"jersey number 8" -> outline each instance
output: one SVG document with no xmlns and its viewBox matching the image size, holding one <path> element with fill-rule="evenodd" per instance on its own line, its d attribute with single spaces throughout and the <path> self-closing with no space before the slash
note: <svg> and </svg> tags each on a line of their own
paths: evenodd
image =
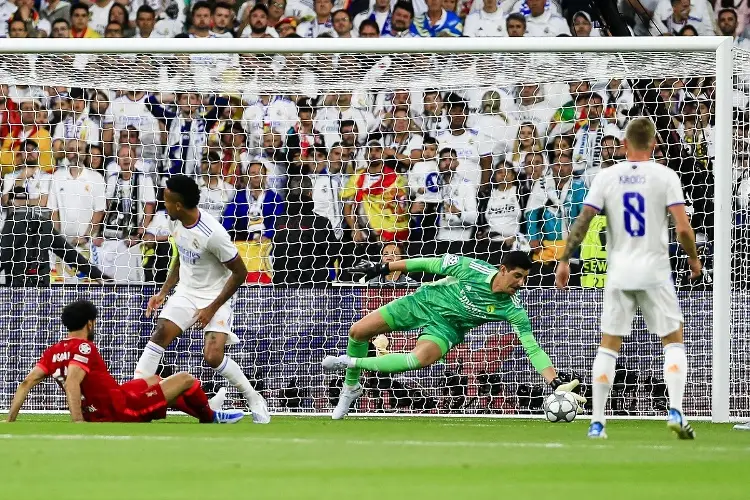
<svg viewBox="0 0 750 500">
<path fill-rule="evenodd" d="M 645 235 L 645 200 L 642 194 L 637 192 L 627 192 L 623 194 L 624 218 L 624 227 L 628 234 L 633 237 L 641 237 Z"/>
</svg>

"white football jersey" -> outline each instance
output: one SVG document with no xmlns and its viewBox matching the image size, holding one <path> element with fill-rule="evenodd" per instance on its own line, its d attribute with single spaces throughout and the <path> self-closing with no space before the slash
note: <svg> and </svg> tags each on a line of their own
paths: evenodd
<svg viewBox="0 0 750 500">
<path fill-rule="evenodd" d="M 169 222 L 170 233 L 173 238 L 179 254 L 180 262 L 178 290 L 185 294 L 205 298 L 215 298 L 223 288 L 231 273 L 225 266 L 226 263 L 238 257 L 238 251 L 224 227 L 212 216 L 200 208 L 199 220 L 194 225 L 187 227 L 177 220 Z"/>
<path fill-rule="evenodd" d="M 650 161 L 640 162 L 623 161 L 600 172 L 593 182 L 584 203 L 605 213 L 607 217 L 607 247 L 608 265 L 606 286 L 624 290 L 640 290 L 652 288 L 662 285 L 671 278 L 671 272 L 668 249 L 668 207 L 685 203 L 681 184 L 677 174 L 669 168 Z"/>
</svg>

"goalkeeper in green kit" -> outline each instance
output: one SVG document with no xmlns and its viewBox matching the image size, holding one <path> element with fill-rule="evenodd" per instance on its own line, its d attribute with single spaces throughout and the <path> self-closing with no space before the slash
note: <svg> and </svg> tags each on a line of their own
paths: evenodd
<svg viewBox="0 0 750 500">
<path fill-rule="evenodd" d="M 442 279 L 422 286 L 413 294 L 398 299 L 368 314 L 350 328 L 346 355 L 326 356 L 322 363 L 324 370 L 330 372 L 346 370 L 345 382 L 332 418 L 337 420 L 345 417 L 353 402 L 363 393 L 359 378 L 361 369 L 386 373 L 397 373 L 429 366 L 443 358 L 448 351 L 464 341 L 465 334 L 474 327 L 493 321 L 508 321 L 513 327 L 531 363 L 554 391 L 571 391 L 580 384 L 576 379 L 563 385 L 549 357 L 535 340 L 527 313 L 516 293 L 524 285 L 532 264 L 526 252 L 515 251 L 505 254 L 499 269 L 484 261 L 449 254 L 434 258 L 415 258 L 386 263 L 370 264 L 358 270 L 367 280 L 394 272 L 424 272 L 447 276 Z M 368 358 L 368 341 L 381 334 L 396 331 L 406 331 L 418 328 L 423 329 L 413 350 L 408 353 L 394 353 Z M 585 403 L 585 399 L 575 394 L 580 403 Z"/>
</svg>

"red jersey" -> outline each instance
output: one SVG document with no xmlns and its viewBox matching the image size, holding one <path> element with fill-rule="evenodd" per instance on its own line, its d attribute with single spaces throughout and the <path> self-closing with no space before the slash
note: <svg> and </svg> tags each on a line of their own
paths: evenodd
<svg viewBox="0 0 750 500">
<path fill-rule="evenodd" d="M 121 393 L 120 386 L 108 371 L 105 363 L 94 344 L 87 340 L 75 338 L 66 338 L 46 349 L 36 366 L 43 370 L 47 376 L 52 376 L 62 387 L 68 372 L 68 366 L 74 364 L 81 367 L 87 374 L 81 383 L 82 401 L 82 408 L 84 419 L 91 422 L 106 421 L 111 421 L 121 400 Z"/>
</svg>

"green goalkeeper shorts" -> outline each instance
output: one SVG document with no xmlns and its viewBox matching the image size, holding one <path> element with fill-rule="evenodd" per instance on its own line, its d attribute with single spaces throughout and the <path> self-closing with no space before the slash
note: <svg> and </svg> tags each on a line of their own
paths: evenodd
<svg viewBox="0 0 750 500">
<path fill-rule="evenodd" d="M 428 310 L 430 304 L 423 304 L 418 296 L 411 294 L 393 301 L 378 309 L 389 327 L 394 331 L 408 331 L 423 328 L 423 332 L 418 337 L 427 339 L 437 343 L 444 355 L 456 345 L 464 341 L 464 336 L 442 318 Z"/>
</svg>

